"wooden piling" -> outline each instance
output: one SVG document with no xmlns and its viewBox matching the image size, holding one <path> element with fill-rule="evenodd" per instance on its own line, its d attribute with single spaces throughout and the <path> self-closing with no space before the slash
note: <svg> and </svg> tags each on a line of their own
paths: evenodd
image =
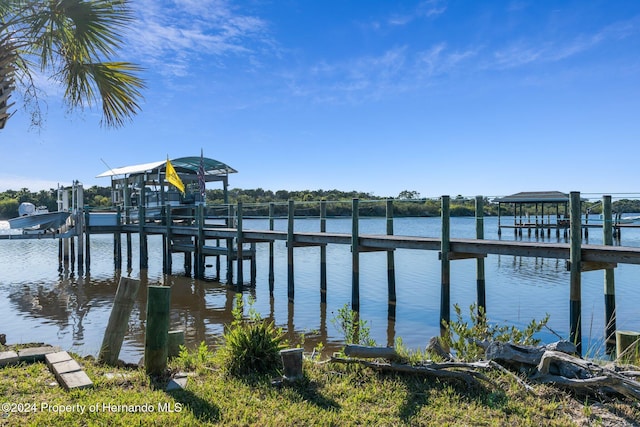
<svg viewBox="0 0 640 427">
<path fill-rule="evenodd" d="M 581 206 L 580 193 L 575 191 L 570 193 L 570 341 L 575 344 L 578 354 L 582 355 L 581 310 L 581 242 L 582 238 L 581 233 Z"/>
<path fill-rule="evenodd" d="M 227 285 L 233 285 L 233 239 L 226 239 L 227 255 L 227 274 Z M 234 228 L 234 209 L 233 205 L 228 205 L 228 216 L 226 220 L 226 224 L 227 228 Z"/>
<path fill-rule="evenodd" d="M 147 287 L 147 310 L 145 340 L 145 350 L 144 361 L 145 369 L 148 374 L 159 375 L 163 374 L 167 366 L 168 348 L 167 348 L 170 314 L 170 306 L 171 288 L 167 286 L 154 286 L 152 285 Z"/>
<path fill-rule="evenodd" d="M 484 258 L 480 257 L 476 258 L 477 267 L 477 303 L 478 314 L 480 317 L 481 312 L 486 314 L 486 295 L 485 272 Z M 484 239 L 484 201 L 482 196 L 476 196 L 476 202 L 475 206 L 476 214 L 476 239 Z M 536 223 L 537 221 L 537 211 L 536 213 Z"/>
<path fill-rule="evenodd" d="M 90 252 L 90 233 L 86 230 L 84 234 L 85 242 L 85 271 L 88 273 L 90 270 L 91 255 Z M 84 224 L 89 226 L 90 222 L 90 214 L 89 210 L 85 210 L 84 215 L 85 219 Z"/>
<path fill-rule="evenodd" d="M 441 293 L 440 316 L 440 328 L 441 336 L 444 336 L 447 330 L 444 324 L 450 322 L 450 263 L 449 259 L 450 243 L 450 197 L 444 194 L 441 199 L 441 221 L 442 225 L 441 236 Z"/>
<path fill-rule="evenodd" d="M 76 200 L 77 208 L 74 221 L 77 235 L 77 263 L 80 275 L 82 275 L 84 266 L 84 238 L 83 233 L 85 229 L 84 222 L 84 193 L 82 184 L 76 183 Z"/>
<path fill-rule="evenodd" d="M 614 268 L 606 268 L 604 271 L 604 287 L 605 309 L 605 340 L 607 352 L 612 352 L 615 347 L 616 315 Z M 610 195 L 604 195 L 602 200 L 603 210 L 603 244 L 609 246 L 613 245 L 612 209 L 612 199 Z"/>
<path fill-rule="evenodd" d="M 274 245 L 274 241 L 270 239 L 269 243 L 269 271 L 268 276 L 269 290 L 269 294 L 273 296 L 274 290 L 275 277 L 274 258 L 274 252 L 275 250 Z M 269 202 L 269 230 L 272 231 L 274 230 L 274 223 L 275 205 L 273 202 Z"/>
<path fill-rule="evenodd" d="M 166 222 L 165 245 L 164 260 L 164 270 L 165 274 L 172 274 L 172 238 L 173 222 L 170 203 L 165 206 L 166 212 L 165 216 Z"/>
<path fill-rule="evenodd" d="M 167 345 L 167 354 L 169 358 L 177 357 L 180 352 L 180 346 L 184 346 L 185 342 L 185 335 L 183 330 L 174 330 L 168 332 Z"/>
<path fill-rule="evenodd" d="M 320 292 L 321 304 L 326 304 L 327 282 L 327 250 L 326 245 L 320 245 Z M 325 233 L 326 231 L 326 201 L 322 200 L 320 203 L 320 232 Z"/>
<path fill-rule="evenodd" d="M 205 244 L 204 231 L 204 205 L 200 204 L 195 208 L 197 231 L 197 235 L 195 243 L 194 264 L 195 262 L 195 274 L 196 278 L 200 279 L 204 279 L 205 260 L 205 256 L 203 252 L 203 248 Z"/>
<path fill-rule="evenodd" d="M 140 204 L 138 208 L 139 241 L 139 251 L 140 257 L 139 261 L 141 269 L 148 269 L 148 250 L 147 237 L 145 231 L 146 213 L 146 209 L 144 205 Z M 142 187 L 140 191 L 141 195 L 141 200 L 145 200 L 145 193 L 146 188 Z"/>
<path fill-rule="evenodd" d="M 390 305 L 396 303 L 396 290 L 394 250 L 387 250 L 387 268 L 388 290 L 388 302 Z M 394 221 L 393 200 L 387 198 L 386 203 L 386 235 L 394 235 L 394 227 L 393 229 Z M 389 319 L 392 314 L 395 319 L 395 310 L 393 311 L 389 311 Z"/>
<path fill-rule="evenodd" d="M 122 264 L 122 247 L 121 234 L 119 230 L 114 231 L 114 260 L 115 270 L 117 271 L 121 270 Z M 116 223 L 119 224 L 121 223 L 121 208 L 118 206 L 116 209 Z"/>
<path fill-rule="evenodd" d="M 629 363 L 634 364 L 640 357 L 640 333 L 632 331 L 615 331 L 616 343 L 616 358 L 622 363 Z"/>
<path fill-rule="evenodd" d="M 355 197 L 352 201 L 352 226 L 351 241 L 352 263 L 352 310 L 358 312 L 360 304 L 359 279 L 359 200 Z"/>
<path fill-rule="evenodd" d="M 236 237 L 236 243 L 237 247 L 236 251 L 237 259 L 237 290 L 242 292 L 243 281 L 244 283 L 243 274 L 243 203 L 238 201 L 237 206 L 237 214 Z"/>
<path fill-rule="evenodd" d="M 116 292 L 113 305 L 103 339 L 98 360 L 103 363 L 113 365 L 117 363 L 122 344 L 127 331 L 129 318 L 139 290 L 140 281 L 126 277 L 121 277 Z"/>
<path fill-rule="evenodd" d="M 287 291 L 289 303 L 293 303 L 294 299 L 294 213 L 294 200 L 288 200 L 288 221 L 287 244 L 287 278 L 288 282 Z"/>
</svg>

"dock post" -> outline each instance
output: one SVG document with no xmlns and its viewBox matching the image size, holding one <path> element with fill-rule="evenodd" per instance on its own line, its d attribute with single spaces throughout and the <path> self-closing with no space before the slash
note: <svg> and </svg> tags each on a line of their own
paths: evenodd
<svg viewBox="0 0 640 427">
<path fill-rule="evenodd" d="M 140 206 L 138 210 L 138 214 L 139 216 L 138 220 L 139 232 L 139 255 L 140 259 L 139 261 L 141 269 L 148 269 L 148 264 L 147 237 L 144 230 L 146 219 L 146 209 L 144 206 Z"/>
<path fill-rule="evenodd" d="M 351 241 L 352 263 L 352 310 L 358 312 L 359 312 L 360 300 L 360 291 L 359 287 L 360 283 L 359 270 L 359 199 L 355 198 L 352 201 L 352 232 Z"/>
<path fill-rule="evenodd" d="M 294 299 L 294 212 L 294 200 L 288 200 L 288 223 L 287 246 L 287 260 L 288 284 L 287 291 L 289 303 L 293 303 Z"/>
<path fill-rule="evenodd" d="M 226 271 L 227 279 L 227 285 L 233 285 L 233 239 L 229 238 L 226 239 L 227 255 L 227 273 Z M 233 205 L 229 204 L 228 207 L 228 215 L 226 220 L 226 224 L 227 228 L 234 228 L 234 210 Z"/>
<path fill-rule="evenodd" d="M 122 254 L 120 225 L 121 223 L 121 209 L 119 205 L 116 209 L 116 223 L 119 225 L 114 233 L 114 264 L 116 270 L 121 270 L 122 266 Z"/>
<path fill-rule="evenodd" d="M 441 219 L 442 225 L 441 248 L 441 293 L 440 316 L 440 328 L 441 336 L 445 336 L 447 332 L 445 324 L 450 322 L 450 263 L 449 259 L 450 245 L 450 197 L 444 194 L 441 199 Z"/>
<path fill-rule="evenodd" d="M 83 225 L 84 216 L 83 212 L 84 206 L 84 196 L 83 185 L 77 182 L 75 183 L 76 194 L 76 207 L 75 224 L 77 239 L 77 262 L 79 273 L 82 274 L 84 266 L 84 223 Z"/>
<path fill-rule="evenodd" d="M 241 292 L 244 281 L 243 274 L 243 204 L 240 200 L 237 204 L 237 215 L 236 238 L 236 243 L 237 247 L 236 251 L 237 265 L 237 290 Z"/>
<path fill-rule="evenodd" d="M 144 363 L 147 374 L 159 375 L 164 373 L 167 365 L 168 351 L 167 345 L 170 320 L 170 307 L 171 287 L 167 286 L 156 286 L 150 285 L 147 289 L 147 312 L 145 338 L 145 348 Z"/>
<path fill-rule="evenodd" d="M 270 239 L 269 243 L 269 271 L 268 276 L 269 290 L 269 294 L 272 296 L 274 292 L 275 275 L 274 270 L 274 241 Z M 271 201 L 269 204 L 269 230 L 272 231 L 274 230 L 274 224 L 275 204 Z"/>
<path fill-rule="evenodd" d="M 570 341 L 576 345 L 577 353 L 582 356 L 581 311 L 581 242 L 582 238 L 581 233 L 581 208 L 580 193 L 575 191 L 570 193 Z"/>
<path fill-rule="evenodd" d="M 484 258 L 479 257 L 477 260 L 477 292 L 478 316 L 480 317 L 483 312 L 486 316 L 486 291 Z M 484 205 L 482 196 L 476 196 L 476 239 L 484 239 Z M 536 223 L 537 221 L 537 215 L 536 217 Z M 536 228 L 536 234 L 538 231 Z"/>
<path fill-rule="evenodd" d="M 252 287 L 255 287 L 256 285 L 257 270 L 256 259 L 257 254 L 256 251 L 256 243 L 251 241 L 250 248 L 250 283 Z"/>
<path fill-rule="evenodd" d="M 321 304 L 326 304 L 327 282 L 327 250 L 326 245 L 320 245 L 320 290 Z M 320 200 L 320 232 L 325 233 L 326 231 L 326 200 Z"/>
<path fill-rule="evenodd" d="M 607 353 L 611 353 L 615 350 L 616 340 L 615 332 L 617 327 L 616 322 L 616 306 L 615 291 L 614 268 L 606 268 L 604 271 L 604 287 L 605 309 L 605 343 Z M 602 200 L 603 210 L 603 241 L 604 245 L 613 246 L 612 208 L 612 199 L 610 195 L 604 195 Z"/>
<path fill-rule="evenodd" d="M 387 267 L 388 289 L 388 305 L 396 305 L 396 292 L 395 269 L 395 265 L 394 250 L 387 250 Z M 393 199 L 386 199 L 386 235 L 394 235 L 394 222 Z M 393 318 L 395 318 L 395 314 L 390 311 L 389 314 L 393 314 Z"/>
<path fill-rule="evenodd" d="M 204 232 L 204 204 L 199 204 L 196 208 L 197 233 L 197 237 L 194 258 L 196 272 L 195 276 L 199 279 L 204 279 L 205 257 L 203 251 L 203 247 L 205 243 Z"/>
<path fill-rule="evenodd" d="M 148 269 L 148 252 L 147 237 L 145 233 L 146 209 L 144 203 L 140 203 L 138 210 L 139 239 L 140 253 L 139 251 L 140 261 L 139 259 L 141 269 Z M 140 200 L 142 201 L 146 200 L 146 187 L 143 186 L 140 190 Z"/>
<path fill-rule="evenodd" d="M 126 243 L 127 265 L 127 269 L 131 271 L 132 265 L 132 241 L 131 232 L 127 231 L 126 234 Z M 125 218 L 123 222 L 125 224 L 129 224 L 131 221 L 131 208 L 127 206 L 125 209 Z M 121 223 L 117 225 L 123 225 Z"/>
<path fill-rule="evenodd" d="M 90 214 L 89 209 L 85 209 L 84 216 L 85 236 L 84 234 L 85 242 L 85 271 L 88 273 L 90 270 L 90 262 L 91 258 L 90 251 Z"/>
<path fill-rule="evenodd" d="M 166 251 L 164 255 L 164 266 L 165 274 L 171 275 L 172 271 L 172 228 L 173 222 L 171 210 L 171 206 L 168 202 L 166 205 L 166 235 L 165 239 L 166 243 L 165 248 Z"/>
</svg>

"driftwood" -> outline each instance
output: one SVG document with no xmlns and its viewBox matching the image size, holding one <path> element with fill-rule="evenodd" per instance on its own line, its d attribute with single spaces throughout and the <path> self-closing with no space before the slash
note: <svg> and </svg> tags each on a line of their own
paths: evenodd
<svg viewBox="0 0 640 427">
<path fill-rule="evenodd" d="M 630 398 L 640 400 L 640 382 L 620 372 L 564 353 L 553 351 L 546 351 L 537 367 L 538 373 L 530 379 L 542 383 L 552 383 L 584 392 L 592 391 L 606 394 L 610 389 Z"/>
<path fill-rule="evenodd" d="M 344 350 L 345 355 L 350 357 L 361 358 L 381 358 L 391 360 L 395 360 L 399 359 L 399 355 L 398 355 L 393 347 L 373 347 L 357 345 L 347 345 Z"/>
<path fill-rule="evenodd" d="M 432 337 L 429 342 L 426 348 L 427 351 L 437 355 L 444 360 L 453 360 L 453 356 L 447 351 L 442 347 L 439 337 Z"/>
<path fill-rule="evenodd" d="M 547 351 L 557 351 L 572 354 L 576 352 L 576 346 L 566 341 L 561 341 L 543 346 L 528 346 L 494 341 L 489 343 L 485 348 L 485 355 L 487 359 L 506 362 L 512 364 L 516 363 L 535 366 L 539 364 L 543 354 Z"/>
<path fill-rule="evenodd" d="M 389 371 L 431 376 L 442 379 L 461 380 L 468 384 L 481 380 L 494 384 L 488 377 L 479 371 L 495 369 L 509 375 L 530 393 L 535 391 L 528 383 L 550 384 L 584 393 L 597 393 L 602 395 L 617 393 L 632 399 L 640 400 L 640 382 L 636 379 L 640 374 L 639 368 L 632 366 L 600 365 L 574 355 L 575 346 L 565 341 L 538 347 L 517 345 L 508 343 L 487 343 L 485 348 L 487 360 L 472 362 L 445 361 L 439 363 L 428 360 L 414 366 L 398 362 L 399 357 L 392 347 L 346 346 L 345 353 L 349 358 L 332 357 L 331 362 L 344 363 L 356 363 L 380 371 Z M 528 368 L 529 375 L 526 381 L 502 365 L 509 367 L 515 366 Z M 390 362 L 367 361 L 363 359 L 386 359 Z M 445 355 L 452 356 L 442 349 Z"/>
<path fill-rule="evenodd" d="M 468 384 L 473 383 L 480 379 L 494 384 L 489 378 L 475 369 L 490 369 L 490 363 L 485 361 L 481 362 L 464 363 L 460 362 L 440 363 L 435 363 L 423 362 L 423 364 L 415 366 L 401 363 L 396 363 L 374 362 L 357 359 L 336 357 L 331 357 L 331 362 L 337 363 L 354 364 L 359 364 L 378 371 L 408 373 L 435 377 L 442 379 L 450 379 L 463 381 Z"/>
</svg>

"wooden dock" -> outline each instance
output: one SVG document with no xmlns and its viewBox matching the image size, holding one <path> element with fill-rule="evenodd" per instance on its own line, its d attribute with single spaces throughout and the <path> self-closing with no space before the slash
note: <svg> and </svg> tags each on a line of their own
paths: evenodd
<svg viewBox="0 0 640 427">
<path fill-rule="evenodd" d="M 245 284 L 243 260 L 251 262 L 251 284 L 255 284 L 256 244 L 269 244 L 269 287 L 272 294 L 274 283 L 274 241 L 287 242 L 287 293 L 289 301 L 293 303 L 295 294 L 294 271 L 295 247 L 320 246 L 320 282 L 321 302 L 326 303 L 327 277 L 326 245 L 350 245 L 352 261 L 352 310 L 360 311 L 360 282 L 359 262 L 360 256 L 369 252 L 382 251 L 387 253 L 388 298 L 391 316 L 395 316 L 396 289 L 395 281 L 394 250 L 399 249 L 438 251 L 441 262 L 441 290 L 440 323 L 450 321 L 450 262 L 461 259 L 477 259 L 477 301 L 480 308 L 485 309 L 484 258 L 488 255 L 505 255 L 546 258 L 566 260 L 570 276 L 570 326 L 571 340 L 581 343 L 581 271 L 605 270 L 605 289 L 607 338 L 615 333 L 615 296 L 612 271 L 620 264 L 640 264 L 640 247 L 612 246 L 611 196 L 603 197 L 604 216 L 609 215 L 609 220 L 603 221 L 604 245 L 582 244 L 582 233 L 588 228 L 578 220 L 568 222 L 569 243 L 490 240 L 484 238 L 482 196 L 476 197 L 476 239 L 450 238 L 449 196 L 441 196 L 442 232 L 440 237 L 399 236 L 393 234 L 393 201 L 387 201 L 387 234 L 359 234 L 359 199 L 352 200 L 352 233 L 326 233 L 326 202 L 320 201 L 320 232 L 295 232 L 295 203 L 289 200 L 287 207 L 287 231 L 274 230 L 274 203 L 269 204 L 269 228 L 262 230 L 246 230 L 243 226 L 243 203 L 227 207 L 229 214 L 223 218 L 224 225 L 212 225 L 212 221 L 220 222 L 220 217 L 207 216 L 204 205 L 195 206 L 191 218 L 172 218 L 172 207 L 167 206 L 159 217 L 147 218 L 143 207 L 139 209 L 134 221 L 129 212 L 113 211 L 109 212 L 85 211 L 76 226 L 78 267 L 90 270 L 90 238 L 97 234 L 112 234 L 114 238 L 114 265 L 117 270 L 122 268 L 122 236 L 126 238 L 127 263 L 131 264 L 132 254 L 131 234 L 139 234 L 139 258 L 141 270 L 148 267 L 147 236 L 161 235 L 163 244 L 163 269 L 166 274 L 172 274 L 174 254 L 178 253 L 184 256 L 185 273 L 199 278 L 203 278 L 207 257 L 216 257 L 216 272 L 219 279 L 221 258 L 227 259 L 226 284 L 235 285 L 240 292 Z M 571 218 L 581 218 L 579 193 L 575 192 L 571 194 Z"/>
</svg>

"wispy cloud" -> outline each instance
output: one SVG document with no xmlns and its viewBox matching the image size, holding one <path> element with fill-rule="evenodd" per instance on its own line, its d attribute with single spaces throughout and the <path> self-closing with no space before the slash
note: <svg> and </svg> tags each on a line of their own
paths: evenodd
<svg viewBox="0 0 640 427">
<path fill-rule="evenodd" d="M 501 49 L 495 50 L 485 67 L 504 69 L 513 68 L 541 62 L 554 62 L 566 59 L 590 50 L 609 41 L 614 41 L 626 38 L 639 31 L 640 17 L 612 24 L 592 34 L 579 34 L 570 39 L 554 40 L 546 40 L 542 42 L 535 42 L 531 40 L 519 40 Z"/>
<path fill-rule="evenodd" d="M 432 84 L 432 79 L 453 72 L 465 62 L 475 56 L 476 52 L 472 50 L 459 51 L 449 49 L 445 43 L 438 43 L 426 50 L 415 52 L 405 45 L 387 50 L 376 56 L 364 56 L 333 64 L 322 62 L 310 68 L 308 74 L 300 73 L 291 77 L 290 88 L 295 96 L 303 96 L 313 98 L 316 102 L 349 103 L 357 103 L 405 92 L 419 90 Z"/>
<path fill-rule="evenodd" d="M 446 11 L 446 5 L 444 0 L 426 0 L 419 3 L 415 9 L 409 13 L 399 14 L 394 14 L 388 18 L 388 24 L 395 26 L 400 26 L 405 25 L 417 19 L 428 18 L 442 14 Z"/>
<path fill-rule="evenodd" d="M 224 57 L 229 55 L 252 56 L 259 45 L 272 45 L 273 43 L 268 33 L 268 25 L 262 18 L 238 12 L 227 0 L 141 0 L 132 3 L 136 9 L 137 23 L 130 37 L 132 48 L 136 54 L 139 62 L 167 76 L 183 76 L 189 73 L 191 61 L 199 57 Z"/>
</svg>

